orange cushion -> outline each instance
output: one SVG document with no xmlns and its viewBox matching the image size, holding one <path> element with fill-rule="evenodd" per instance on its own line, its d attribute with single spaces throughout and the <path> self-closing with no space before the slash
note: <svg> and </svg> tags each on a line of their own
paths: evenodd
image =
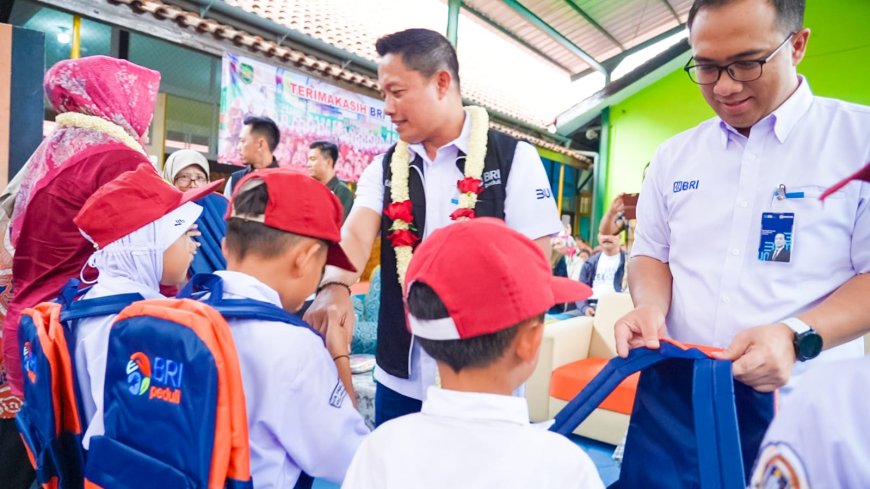
<svg viewBox="0 0 870 489">
<path fill-rule="evenodd" d="M 566 401 L 570 401 L 601 371 L 609 359 L 595 358 L 588 358 L 561 366 L 553 371 L 551 378 L 550 396 Z M 627 378 L 598 406 L 603 409 L 620 413 L 630 415 L 632 410 L 639 377 L 639 373 L 635 373 Z"/>
</svg>

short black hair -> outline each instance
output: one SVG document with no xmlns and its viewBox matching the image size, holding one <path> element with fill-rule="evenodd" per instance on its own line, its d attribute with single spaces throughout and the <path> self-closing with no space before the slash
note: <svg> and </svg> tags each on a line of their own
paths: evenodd
<svg viewBox="0 0 870 489">
<path fill-rule="evenodd" d="M 309 149 L 318 149 L 321 153 L 327 157 L 332 160 L 333 168 L 337 161 L 339 152 L 338 146 L 334 143 L 327 141 L 316 141 L 310 144 Z"/>
<path fill-rule="evenodd" d="M 271 118 L 264 116 L 249 116 L 244 119 L 243 124 L 251 126 L 251 133 L 259 135 L 265 138 L 271 152 L 274 152 L 278 145 L 280 140 L 280 132 L 278 126 Z"/>
<path fill-rule="evenodd" d="M 451 340 L 434 340 L 416 337 L 422 348 L 433 358 L 450 366 L 453 371 L 458 372 L 465 368 L 485 367 L 491 364 L 501 357 L 518 333 L 519 323 L 494 333 L 465 339 Z M 409 313 L 419 319 L 426 320 L 434 320 L 446 318 L 449 314 L 443 302 L 434 290 L 423 282 L 414 282 L 410 287 L 407 300 Z M 537 319 L 544 320 L 542 313 Z"/>
<path fill-rule="evenodd" d="M 269 227 L 259 222 L 244 219 L 240 217 L 233 217 L 228 220 L 226 235 L 226 250 L 240 260 L 251 254 L 257 255 L 267 259 L 277 257 L 302 240 L 302 236 Z M 266 182 L 246 188 L 242 188 L 234 197 L 232 205 L 235 214 L 258 216 L 264 214 L 268 200 L 268 191 Z"/>
<path fill-rule="evenodd" d="M 386 35 L 376 40 L 376 50 L 379 56 L 383 57 L 389 54 L 396 54 L 401 55 L 403 63 L 408 67 L 423 74 L 426 78 L 430 78 L 439 70 L 447 70 L 452 75 L 458 90 L 460 85 L 458 57 L 455 50 L 451 43 L 440 33 L 427 29 L 413 28 Z"/>
<path fill-rule="evenodd" d="M 769 3 L 773 5 L 776 15 L 778 25 L 786 32 L 797 32 L 803 28 L 805 8 L 805 0 L 768 0 Z M 720 7 L 731 3 L 736 0 L 695 0 L 690 8 L 687 23 L 690 30 L 691 30 L 695 17 L 701 9 L 711 7 Z"/>
</svg>

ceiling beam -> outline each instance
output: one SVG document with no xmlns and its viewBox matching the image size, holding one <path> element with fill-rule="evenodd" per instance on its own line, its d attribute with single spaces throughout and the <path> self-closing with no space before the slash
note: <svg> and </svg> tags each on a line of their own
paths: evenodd
<svg viewBox="0 0 870 489">
<path fill-rule="evenodd" d="M 470 5 L 463 3 L 462 8 L 491 27 L 532 52 L 566 72 L 571 73 L 571 69 L 563 64 L 557 61 L 549 55 L 513 33 L 504 27 L 494 21 Z"/>
<path fill-rule="evenodd" d="M 629 48 L 623 52 L 606 60 L 601 61 L 602 65 L 611 72 L 627 57 L 670 37 L 686 29 L 685 23 L 680 25 L 659 34 L 636 45 Z M 571 76 L 571 80 L 575 81 L 593 72 L 593 70 L 590 68 Z"/>
<path fill-rule="evenodd" d="M 571 52 L 582 59 L 593 68 L 607 75 L 607 70 L 597 60 L 559 32 L 527 8 L 515 0 L 503 0 L 503 2 L 523 19 L 541 30 Z"/>
<path fill-rule="evenodd" d="M 662 0 L 662 1 L 667 7 L 670 11 L 678 23 L 682 23 L 682 21 L 679 16 L 679 15 L 670 3 L 669 0 Z"/>
<path fill-rule="evenodd" d="M 625 48 L 622 43 L 618 40 L 578 5 L 575 0 L 564 0 L 572 9 L 586 20 L 586 21 L 618 47 L 624 52 Z"/>
</svg>

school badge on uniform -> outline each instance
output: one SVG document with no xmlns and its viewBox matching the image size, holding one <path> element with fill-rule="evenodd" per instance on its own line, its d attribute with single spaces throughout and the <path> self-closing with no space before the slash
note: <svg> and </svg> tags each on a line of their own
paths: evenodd
<svg viewBox="0 0 870 489">
<path fill-rule="evenodd" d="M 751 489 L 778 489 L 782 488 L 797 489 L 804 489 L 809 487 L 807 475 L 803 462 L 800 458 L 788 444 L 780 442 L 769 443 L 764 447 L 755 466 L 750 483 Z"/>
</svg>

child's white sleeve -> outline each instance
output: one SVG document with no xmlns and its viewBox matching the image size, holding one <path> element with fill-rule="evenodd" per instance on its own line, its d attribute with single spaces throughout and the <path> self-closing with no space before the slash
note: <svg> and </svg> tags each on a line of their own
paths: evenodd
<svg viewBox="0 0 870 489">
<path fill-rule="evenodd" d="M 384 479 L 384 467 L 377 455 L 377 450 L 373 448 L 373 437 L 369 436 L 362 443 L 354 456 L 346 476 L 342 485 L 342 489 L 381 489 L 387 485 Z"/>
<path fill-rule="evenodd" d="M 355 452 L 369 430 L 363 418 L 355 408 L 338 376 L 337 370 L 331 357 L 321 342 L 312 335 L 311 345 L 302 352 L 297 349 L 295 354 L 304 353 L 295 358 L 283 357 L 289 363 L 302 363 L 286 368 L 285 372 L 299 371 L 297 379 L 288 379 L 289 387 L 276 394 L 284 397 L 284 415 L 277 421 L 276 434 L 287 452 L 301 469 L 310 476 L 326 479 L 336 483 L 342 482 Z"/>
</svg>

